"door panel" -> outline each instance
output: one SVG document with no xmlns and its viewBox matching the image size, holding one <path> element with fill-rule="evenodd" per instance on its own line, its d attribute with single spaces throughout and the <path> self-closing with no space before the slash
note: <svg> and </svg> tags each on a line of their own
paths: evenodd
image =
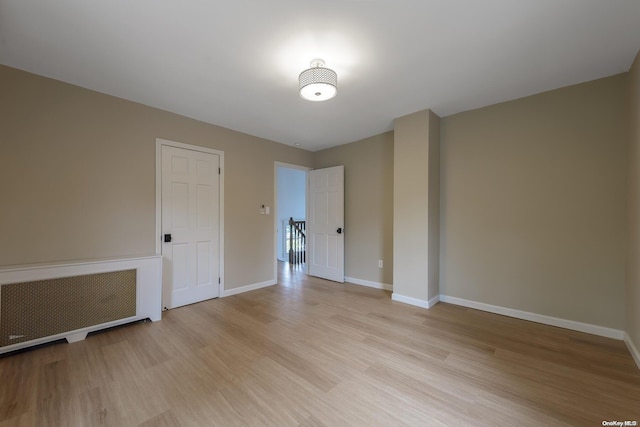
<svg viewBox="0 0 640 427">
<path fill-rule="evenodd" d="M 215 202 L 212 199 L 213 193 L 210 186 L 198 185 L 197 188 L 197 225 L 199 229 L 210 229 L 212 225 L 213 214 L 212 210 Z"/>
<path fill-rule="evenodd" d="M 327 256 L 326 264 L 327 268 L 336 269 L 339 267 L 338 259 L 339 247 L 340 240 L 338 236 L 327 236 L 327 248 L 326 252 Z"/>
<path fill-rule="evenodd" d="M 181 278 L 188 276 L 188 270 L 189 262 L 188 255 L 189 249 L 187 244 L 182 243 L 172 244 L 172 259 L 173 273 L 172 275 L 173 291 L 179 291 L 187 288 L 188 284 L 188 280 L 181 280 Z"/>
<path fill-rule="evenodd" d="M 309 239 L 310 261 L 308 266 L 310 275 L 320 277 L 339 282 L 344 282 L 344 234 L 337 231 L 344 228 L 344 166 L 339 166 L 330 168 L 315 170 L 309 173 L 310 202 L 309 211 Z"/>
<path fill-rule="evenodd" d="M 188 197 L 188 183 L 174 182 L 171 183 L 172 188 L 171 197 L 172 204 L 171 209 L 171 229 L 175 232 L 179 229 L 183 229 L 188 226 L 188 206 L 189 202 Z"/>
<path fill-rule="evenodd" d="M 210 272 L 211 274 L 211 242 L 197 242 L 197 278 L 196 282 L 198 286 L 205 286 L 211 283 L 212 278 Z"/>
<path fill-rule="evenodd" d="M 162 242 L 162 252 L 164 260 L 163 285 L 163 307 L 173 308 L 219 296 L 218 280 L 219 276 L 219 155 L 168 146 L 162 146 L 162 234 L 172 234 L 171 242 Z"/>
</svg>

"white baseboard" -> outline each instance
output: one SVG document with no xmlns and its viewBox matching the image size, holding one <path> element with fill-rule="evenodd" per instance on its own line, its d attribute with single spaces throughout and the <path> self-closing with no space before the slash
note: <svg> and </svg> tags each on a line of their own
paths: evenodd
<svg viewBox="0 0 640 427">
<path fill-rule="evenodd" d="M 625 331 L 624 336 L 624 341 L 636 364 L 639 369 L 640 369 L 640 352 L 636 346 L 631 339 L 631 338 Z"/>
<path fill-rule="evenodd" d="M 428 301 L 406 296 L 398 294 L 395 291 L 392 295 L 392 300 L 411 305 L 427 309 L 429 309 L 439 302 L 440 300 L 439 296 L 436 296 Z"/>
<path fill-rule="evenodd" d="M 275 280 L 271 280 L 262 282 L 225 290 L 221 296 L 222 297 L 226 297 L 251 291 L 259 289 L 270 286 L 274 285 L 278 282 Z"/>
<path fill-rule="evenodd" d="M 564 319 L 519 310 L 498 306 L 483 303 L 444 295 L 440 295 L 440 301 L 498 314 L 530 321 L 596 335 L 620 340 L 624 339 L 625 331 L 585 323 Z"/>
<path fill-rule="evenodd" d="M 434 306 L 439 302 L 440 302 L 440 295 L 436 295 L 436 296 L 429 300 L 428 303 L 428 308 L 430 308 Z"/>
<path fill-rule="evenodd" d="M 350 277 L 345 277 L 345 282 L 358 285 L 369 287 L 377 289 L 381 289 L 389 291 L 393 291 L 393 285 L 382 283 L 376 282 Z"/>
</svg>

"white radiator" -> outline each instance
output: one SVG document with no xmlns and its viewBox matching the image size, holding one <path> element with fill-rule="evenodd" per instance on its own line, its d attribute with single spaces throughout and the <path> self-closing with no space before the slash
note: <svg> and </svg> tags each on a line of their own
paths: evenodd
<svg viewBox="0 0 640 427">
<path fill-rule="evenodd" d="M 88 332 L 148 318 L 154 321 L 161 320 L 161 290 L 162 266 L 161 255 L 152 257 L 89 261 L 13 267 L 0 269 L 0 354 L 26 347 L 64 338 L 71 342 L 84 339 Z"/>
</svg>

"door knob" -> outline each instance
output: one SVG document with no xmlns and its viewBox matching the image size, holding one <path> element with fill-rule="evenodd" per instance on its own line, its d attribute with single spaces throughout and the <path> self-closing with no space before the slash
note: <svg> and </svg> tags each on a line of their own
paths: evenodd
<svg viewBox="0 0 640 427">
<path fill-rule="evenodd" d="M 338 234 L 341 234 L 342 232 L 342 228 L 338 228 L 337 231 Z"/>
<path fill-rule="evenodd" d="M 171 234 L 164 234 L 164 242 L 167 243 L 172 241 L 172 237 Z"/>
</svg>

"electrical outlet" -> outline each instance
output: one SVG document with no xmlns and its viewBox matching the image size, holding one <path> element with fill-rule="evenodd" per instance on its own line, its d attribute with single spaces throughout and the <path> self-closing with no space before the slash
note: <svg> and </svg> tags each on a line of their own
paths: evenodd
<svg viewBox="0 0 640 427">
<path fill-rule="evenodd" d="M 379 268 L 383 268 L 383 260 L 378 260 L 378 266 Z"/>
</svg>

